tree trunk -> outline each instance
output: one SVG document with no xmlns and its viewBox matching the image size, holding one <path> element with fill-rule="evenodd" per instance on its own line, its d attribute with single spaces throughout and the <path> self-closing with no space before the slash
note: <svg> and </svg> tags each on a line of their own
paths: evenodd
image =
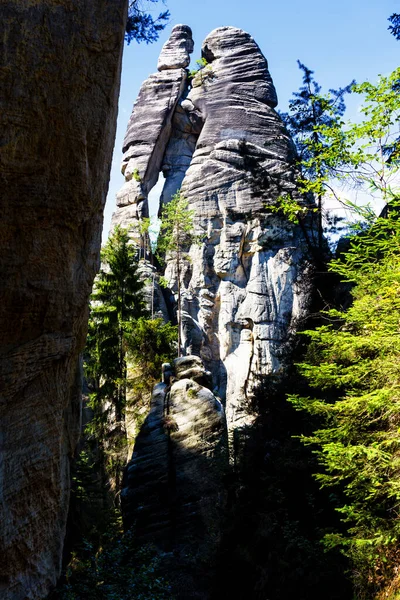
<svg viewBox="0 0 400 600">
<path fill-rule="evenodd" d="M 322 207 L 322 202 L 323 198 L 322 195 L 318 195 L 318 203 L 317 207 L 318 209 L 317 213 L 318 217 L 317 225 L 318 233 L 318 248 L 320 253 L 322 252 L 323 248 L 323 228 Z"/>
</svg>

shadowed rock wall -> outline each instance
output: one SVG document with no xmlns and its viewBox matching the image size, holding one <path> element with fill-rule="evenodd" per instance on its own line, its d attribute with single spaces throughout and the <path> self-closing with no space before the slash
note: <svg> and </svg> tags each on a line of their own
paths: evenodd
<svg viewBox="0 0 400 600">
<path fill-rule="evenodd" d="M 180 599 L 193 598 L 204 600 L 208 598 L 216 568 L 215 555 L 221 536 L 222 516 L 226 507 L 225 479 L 228 469 L 228 455 L 225 414 L 221 403 L 210 390 L 211 374 L 204 369 L 201 359 L 194 355 L 175 359 L 173 369 L 168 377 L 168 383 L 159 383 L 154 388 L 150 411 L 136 439 L 133 455 L 125 472 L 121 497 L 125 528 L 134 526 L 135 536 L 139 543 L 152 543 L 161 551 L 163 572 L 167 573 L 175 597 Z"/>
<path fill-rule="evenodd" d="M 127 5 L 127 0 L 23 0 L 4 0 L 0 8 L 1 80 L 0 115 L 1 265 L 0 339 L 1 351 L 0 376 L 0 439 L 1 449 L 0 472 L 0 597 L 4 600 L 43 598 L 55 582 L 60 569 L 69 495 L 69 459 L 79 438 L 81 379 L 79 355 L 85 343 L 88 298 L 98 265 L 104 204 L 106 196 L 115 133 L 122 51 Z"/>
</svg>

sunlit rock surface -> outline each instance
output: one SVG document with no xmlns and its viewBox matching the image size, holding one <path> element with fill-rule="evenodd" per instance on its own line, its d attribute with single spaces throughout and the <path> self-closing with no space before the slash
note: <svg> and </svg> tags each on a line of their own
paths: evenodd
<svg viewBox="0 0 400 600">
<path fill-rule="evenodd" d="M 273 204 L 279 195 L 289 193 L 296 197 L 293 144 L 274 108 L 277 103 L 276 93 L 268 70 L 267 61 L 250 35 L 239 29 L 224 27 L 213 31 L 204 42 L 202 52 L 209 64 L 196 78 L 185 102 L 190 112 L 199 112 L 203 117 L 204 123 L 189 167 L 182 184 L 182 191 L 195 211 L 196 232 L 204 237 L 203 244 L 192 247 L 184 281 L 183 308 L 196 328 L 188 327 L 185 344 L 201 356 L 214 376 L 215 384 L 225 401 L 229 432 L 252 422 L 249 409 L 260 376 L 271 375 L 275 379 L 283 375 L 286 363 L 290 356 L 290 342 L 299 320 L 304 316 L 310 290 L 305 276 L 307 251 L 303 233 L 299 227 L 268 211 L 268 205 Z M 170 264 L 167 273 L 170 280 L 174 281 L 174 265 Z M 193 344 L 190 333 L 194 328 L 196 332 Z"/>
<path fill-rule="evenodd" d="M 148 194 L 157 182 L 162 167 L 164 155 L 172 130 L 172 122 L 178 102 L 187 91 L 188 82 L 187 67 L 190 61 L 190 54 L 193 50 L 192 32 L 188 26 L 178 25 L 173 28 L 171 36 L 163 48 L 158 65 L 158 72 L 151 75 L 142 85 L 137 99 L 133 107 L 123 145 L 122 171 L 126 181 L 116 197 L 117 209 L 112 218 L 111 230 L 118 224 L 126 228 L 133 227 L 144 217 L 148 217 Z"/>
<path fill-rule="evenodd" d="M 103 208 L 106 197 L 115 131 L 127 1 L 117 0 L 55 1 L 5 0 L 1 8 L 0 184 L 2 213 L 0 222 L 1 262 L 0 342 L 1 346 L 0 384 L 0 596 L 2 600 L 44 599 L 59 575 L 69 498 L 69 460 L 76 446 L 80 422 L 81 376 L 79 359 L 86 337 L 88 297 L 99 260 Z"/>
<path fill-rule="evenodd" d="M 164 381 L 154 389 L 151 411 L 138 436 L 132 458 L 125 475 L 122 504 L 126 525 L 135 525 L 138 538 L 155 543 L 172 560 L 168 569 L 178 598 L 209 598 L 212 573 L 198 566 L 191 572 L 187 556 L 197 557 L 204 549 L 211 565 L 220 539 L 221 516 L 226 508 L 226 472 L 237 466 L 247 435 L 257 415 L 255 400 L 259 383 L 262 379 L 264 395 L 281 382 L 291 361 L 294 334 L 307 312 L 310 294 L 310 267 L 308 239 L 314 234 L 308 223 L 293 224 L 272 209 L 281 195 L 289 194 L 301 204 L 303 200 L 297 191 L 293 144 L 275 108 L 278 102 L 266 59 L 251 36 L 238 28 L 225 27 L 214 30 L 203 43 L 202 56 L 208 63 L 192 78 L 185 69 L 192 47 L 190 29 L 184 26 L 176 26 L 159 59 L 160 73 L 151 76 L 143 85 L 133 109 L 124 144 L 123 171 L 126 181 L 118 197 L 114 222 L 137 228 L 148 211 L 147 196 L 162 170 L 166 181 L 160 198 L 160 210 L 180 188 L 193 213 L 197 243 L 186 249 L 181 266 L 182 352 L 188 355 L 176 360 L 172 369 L 164 368 Z M 176 299 L 178 289 L 176 263 L 167 256 L 166 279 Z"/>
<path fill-rule="evenodd" d="M 215 385 L 226 404 L 229 432 L 251 423 L 252 419 L 248 410 L 260 377 L 266 375 L 275 383 L 282 377 L 290 357 L 293 334 L 306 312 L 309 295 L 308 272 L 308 253 L 303 230 L 267 209 L 278 197 L 288 193 L 302 203 L 296 190 L 293 143 L 274 109 L 277 99 L 267 62 L 252 37 L 241 29 L 222 27 L 212 32 L 203 43 L 202 55 L 208 63 L 172 102 L 174 106 L 168 114 L 168 124 L 157 137 L 157 142 L 140 153 L 143 130 L 138 109 L 143 92 L 134 108 L 127 135 L 132 149 L 126 153 L 127 160 L 134 148 L 136 166 L 156 153 L 158 169 L 163 169 L 166 179 L 160 202 L 162 206 L 180 187 L 195 213 L 195 230 L 203 241 L 190 249 L 190 259 L 182 271 L 182 312 L 184 349 L 188 354 L 199 354 L 213 375 Z M 143 180 L 134 184 L 143 190 L 143 214 L 147 214 L 146 196 L 159 175 L 142 168 Z M 177 292 L 175 265 L 171 260 L 165 273 L 172 289 Z M 165 105 L 160 101 L 158 113 L 153 117 L 158 128 Z M 166 45 L 172 48 L 176 42 L 179 28 Z M 172 78 L 174 70 L 162 72 Z"/>
<path fill-rule="evenodd" d="M 305 238 L 314 234 L 305 224 L 302 229 L 269 209 L 281 195 L 289 194 L 301 203 L 302 199 L 296 191 L 293 144 L 275 108 L 277 100 L 267 61 L 251 36 L 240 29 L 225 27 L 214 30 L 203 43 L 202 56 L 208 63 L 189 82 L 184 67 L 192 47 L 187 26 L 176 26 L 159 59 L 164 69 L 144 83 L 132 113 L 125 141 L 123 171 L 127 180 L 117 198 L 118 208 L 113 220 L 128 225 L 148 214 L 147 196 L 161 169 L 166 179 L 160 202 L 161 207 L 180 188 L 195 214 L 195 232 L 201 242 L 192 246 L 182 272 L 183 352 L 200 356 L 213 377 L 213 384 L 225 404 L 230 438 L 235 430 L 252 424 L 250 410 L 260 377 L 269 376 L 272 384 L 280 381 L 291 358 L 293 335 L 306 313 L 310 293 L 309 276 L 309 252 Z M 176 266 L 171 259 L 166 268 L 166 277 L 173 292 L 177 293 Z M 149 82 L 161 77 L 157 97 L 148 98 Z M 165 57 L 180 57 L 169 62 Z"/>
</svg>

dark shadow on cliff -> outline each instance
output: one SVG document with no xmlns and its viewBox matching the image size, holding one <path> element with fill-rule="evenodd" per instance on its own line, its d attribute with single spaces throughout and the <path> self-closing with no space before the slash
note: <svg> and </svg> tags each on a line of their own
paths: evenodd
<svg viewBox="0 0 400 600">
<path fill-rule="evenodd" d="M 328 493 L 322 493 L 311 475 L 318 470 L 311 452 L 292 436 L 310 432 L 310 424 L 304 416 L 298 413 L 286 402 L 284 392 L 276 394 L 270 392 L 268 381 L 260 384 L 258 395 L 259 409 L 261 413 L 253 427 L 240 432 L 238 467 L 230 482 L 228 507 L 218 562 L 219 567 L 214 599 L 224 595 L 240 600 L 288 600 L 294 598 L 298 600 L 345 600 L 351 598 L 351 590 L 344 574 L 347 565 L 339 554 L 325 553 L 319 541 L 323 534 L 339 524 L 334 511 L 335 497 Z"/>
<path fill-rule="evenodd" d="M 125 472 L 121 497 L 125 528 L 132 529 L 138 546 L 150 543 L 157 548 L 161 573 L 171 584 L 173 597 L 183 600 L 190 598 L 201 600 L 209 600 L 217 564 L 215 558 L 221 535 L 221 524 L 226 502 L 226 476 L 228 461 L 226 431 L 217 418 L 211 426 L 212 417 L 208 411 L 199 414 L 198 404 L 189 412 L 191 403 L 196 404 L 194 381 L 186 394 L 186 404 L 182 405 L 178 399 L 169 408 L 169 388 L 163 384 L 156 386 L 153 395 L 151 410 L 143 424 L 136 440 L 133 456 Z M 178 383 L 183 384 L 189 380 L 185 379 Z M 197 414 L 197 418 L 188 418 Z"/>
</svg>

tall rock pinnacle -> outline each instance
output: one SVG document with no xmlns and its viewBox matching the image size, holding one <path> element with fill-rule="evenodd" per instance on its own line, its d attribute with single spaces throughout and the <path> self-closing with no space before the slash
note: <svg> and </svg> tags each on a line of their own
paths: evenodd
<svg viewBox="0 0 400 600">
<path fill-rule="evenodd" d="M 142 218 L 148 216 L 147 194 L 157 182 L 162 165 L 165 150 L 172 133 L 172 121 L 178 101 L 186 93 L 188 77 L 185 67 L 190 63 L 190 54 L 193 50 L 193 43 L 191 29 L 183 25 L 178 25 L 173 28 L 171 36 L 162 50 L 158 65 L 159 72 L 152 74 L 142 85 L 131 115 L 124 141 L 122 171 L 125 177 L 125 183 L 117 195 L 117 211 L 113 217 L 112 228 L 117 224 L 125 226 L 134 225 Z"/>
<path fill-rule="evenodd" d="M 293 338 L 299 321 L 306 313 L 309 298 L 307 228 L 291 223 L 271 209 L 281 195 L 289 194 L 299 202 L 304 202 L 296 188 L 293 144 L 276 110 L 277 98 L 266 60 L 250 34 L 232 27 L 217 28 L 206 39 L 202 48 L 203 68 L 191 78 L 186 69 L 193 46 L 189 27 L 177 26 L 160 54 L 158 72 L 145 81 L 133 109 L 124 144 L 123 170 L 126 181 L 117 198 L 117 209 L 112 222 L 133 225 L 148 214 L 147 196 L 162 170 L 165 179 L 159 209 L 180 189 L 194 215 L 196 242 L 181 257 L 181 307 L 183 357 L 176 360 L 164 382 L 155 387 L 151 410 L 136 440 L 134 453 L 126 470 L 121 498 L 126 525 L 136 524 L 137 539 L 153 542 L 163 551 L 169 577 L 178 598 L 209 599 L 227 503 L 226 475 L 240 465 L 249 431 L 257 415 L 254 405 L 261 386 L 264 395 L 283 379 L 292 354 Z M 166 278 L 176 299 L 178 289 L 176 260 L 167 256 Z M 202 559 L 208 565 L 206 574 L 201 566 Z"/>
<path fill-rule="evenodd" d="M 309 286 L 307 282 L 308 252 L 303 229 L 270 210 L 279 196 L 289 193 L 301 203 L 302 199 L 297 191 L 293 144 L 276 110 L 277 98 L 266 60 L 253 38 L 241 29 L 223 26 L 210 33 L 202 46 L 202 57 L 208 62 L 189 83 L 185 69 L 192 44 L 189 27 L 177 26 L 162 51 L 159 62 L 160 73 L 153 75 L 143 84 L 129 123 L 124 145 L 124 170 L 126 182 L 117 199 L 118 209 L 113 222 L 126 222 L 147 213 L 147 195 L 162 170 L 166 180 L 160 201 L 165 204 L 179 188 L 194 211 L 196 232 L 202 241 L 190 247 L 182 278 L 182 312 L 184 351 L 201 357 L 213 376 L 213 384 L 225 405 L 231 449 L 233 437 L 254 420 L 249 411 L 261 377 L 268 377 L 273 384 L 279 381 L 290 358 L 293 336 L 299 321 L 305 314 L 309 297 Z M 166 271 L 166 277 L 173 292 L 177 291 L 175 261 L 169 260 Z"/>
</svg>

